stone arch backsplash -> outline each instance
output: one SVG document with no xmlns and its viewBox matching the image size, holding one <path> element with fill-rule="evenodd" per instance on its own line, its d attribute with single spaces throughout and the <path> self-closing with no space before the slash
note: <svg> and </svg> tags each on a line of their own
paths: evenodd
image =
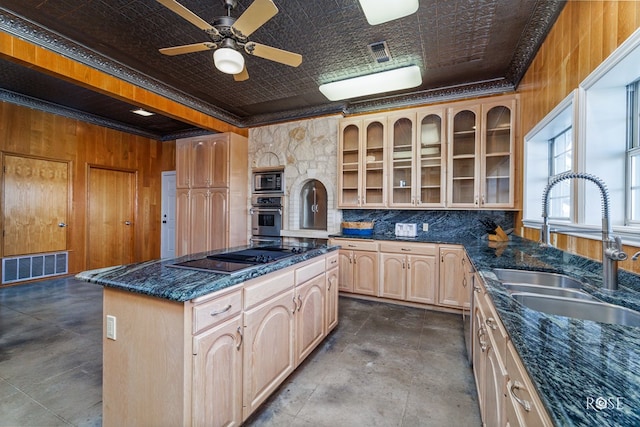
<svg viewBox="0 0 640 427">
<path fill-rule="evenodd" d="M 285 190 L 284 219 L 284 229 L 291 231 L 300 231 L 300 193 L 303 184 L 310 179 L 317 179 L 326 187 L 328 199 L 327 212 L 327 231 L 323 234 L 332 234 L 340 232 L 342 217 L 341 211 L 336 209 L 338 127 L 340 115 L 319 118 L 253 128 L 249 130 L 249 161 L 250 169 L 269 167 L 284 167 Z M 307 230 L 309 235 L 317 236 L 317 230 Z"/>
</svg>

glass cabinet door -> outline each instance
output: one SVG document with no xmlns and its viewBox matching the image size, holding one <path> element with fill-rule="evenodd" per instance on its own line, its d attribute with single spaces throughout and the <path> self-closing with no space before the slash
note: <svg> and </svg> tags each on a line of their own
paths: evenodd
<svg viewBox="0 0 640 427">
<path fill-rule="evenodd" d="M 365 130 L 364 165 L 364 199 L 361 204 L 369 206 L 375 205 L 384 206 L 384 194 L 383 190 L 384 176 L 384 134 L 385 130 L 382 121 L 375 120 L 364 124 L 366 126 Z"/>
<path fill-rule="evenodd" d="M 444 167 L 443 162 L 445 154 L 444 149 L 445 145 L 445 141 L 443 137 L 443 120 L 444 114 L 441 112 L 437 114 L 426 114 L 420 121 L 417 136 L 418 140 L 416 157 L 419 170 L 417 176 L 418 180 L 416 184 L 418 194 L 416 204 L 419 205 L 442 206 L 444 203 Z"/>
<path fill-rule="evenodd" d="M 359 191 L 359 170 L 360 148 L 360 128 L 355 124 L 349 124 L 342 129 L 341 140 L 341 151 L 339 155 L 341 177 L 340 178 L 341 188 L 339 201 L 341 206 L 358 206 L 360 198 Z"/>
<path fill-rule="evenodd" d="M 503 104 L 490 108 L 486 113 L 484 131 L 485 136 L 484 147 L 484 161 L 482 167 L 483 185 L 481 197 L 481 205 L 503 205 L 507 206 L 512 204 L 511 187 L 512 189 L 511 174 L 512 131 L 511 120 L 511 109 Z"/>
<path fill-rule="evenodd" d="M 450 200 L 452 205 L 467 206 L 477 206 L 478 202 L 475 191 L 476 185 L 476 178 L 477 132 L 477 115 L 475 111 L 468 109 L 457 112 L 453 118 L 453 130 L 451 138 L 451 171 Z"/>
<path fill-rule="evenodd" d="M 391 139 L 390 143 L 391 147 L 391 185 L 390 204 L 395 206 L 402 205 L 412 206 L 414 202 L 412 191 L 414 185 L 412 172 L 413 166 L 413 121 L 405 117 L 401 117 L 391 122 Z"/>
</svg>

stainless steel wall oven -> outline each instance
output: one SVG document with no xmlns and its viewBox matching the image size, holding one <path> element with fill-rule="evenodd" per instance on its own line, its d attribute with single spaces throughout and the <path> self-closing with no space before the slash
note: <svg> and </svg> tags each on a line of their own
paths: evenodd
<svg viewBox="0 0 640 427">
<path fill-rule="evenodd" d="M 280 233 L 282 229 L 283 220 L 282 211 L 283 195 L 253 195 L 251 200 L 252 206 L 250 211 L 251 215 L 251 239 L 252 243 L 265 242 L 281 242 Z"/>
</svg>

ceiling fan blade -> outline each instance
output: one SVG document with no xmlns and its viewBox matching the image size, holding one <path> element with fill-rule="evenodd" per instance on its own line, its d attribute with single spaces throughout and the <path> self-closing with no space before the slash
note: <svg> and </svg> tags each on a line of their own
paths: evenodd
<svg viewBox="0 0 640 427">
<path fill-rule="evenodd" d="M 206 42 L 202 42 L 204 43 L 199 43 L 179 46 L 164 48 L 159 49 L 160 53 L 167 55 L 172 56 L 212 49 L 215 47 L 215 43 Z"/>
<path fill-rule="evenodd" d="M 302 62 L 302 56 L 299 54 L 283 50 L 269 46 L 253 42 L 250 42 L 245 45 L 245 51 L 249 54 L 280 63 L 294 67 L 299 66 Z"/>
<path fill-rule="evenodd" d="M 246 65 L 245 65 L 240 73 L 234 75 L 234 80 L 237 81 L 244 81 L 249 79 L 249 75 L 247 70 Z"/>
<path fill-rule="evenodd" d="M 218 34 L 218 30 L 181 4 L 174 0 L 156 0 L 156 1 L 180 16 L 194 25 L 201 29 L 209 32 L 213 32 L 214 34 Z"/>
<path fill-rule="evenodd" d="M 246 38 L 279 12 L 272 0 L 255 0 L 234 23 L 232 27 L 236 32 L 240 32 Z"/>
</svg>

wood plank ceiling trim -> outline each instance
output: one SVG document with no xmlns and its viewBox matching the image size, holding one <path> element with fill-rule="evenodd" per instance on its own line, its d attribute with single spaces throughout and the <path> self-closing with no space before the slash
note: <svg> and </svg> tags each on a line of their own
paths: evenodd
<svg viewBox="0 0 640 427">
<path fill-rule="evenodd" d="M 8 60 L 19 63 L 42 72 L 118 99 L 199 127 L 216 132 L 231 132 L 247 137 L 249 129 L 237 127 L 188 107 L 174 101 L 85 65 L 6 33 L 0 32 L 0 56 Z"/>
</svg>

